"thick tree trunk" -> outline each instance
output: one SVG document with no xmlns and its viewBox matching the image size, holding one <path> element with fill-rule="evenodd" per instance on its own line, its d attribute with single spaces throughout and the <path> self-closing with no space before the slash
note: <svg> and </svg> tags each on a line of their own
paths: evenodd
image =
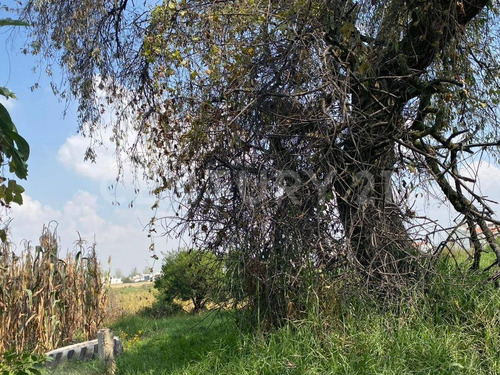
<svg viewBox="0 0 500 375">
<path fill-rule="evenodd" d="M 403 121 L 399 115 L 401 107 L 390 102 L 389 98 L 380 98 L 375 103 L 370 95 L 365 95 L 355 104 L 362 114 L 358 119 L 353 119 L 350 136 L 343 145 L 344 162 L 338 173 L 340 177 L 335 186 L 339 213 L 345 232 L 348 249 L 357 263 L 371 277 L 387 280 L 393 276 L 409 276 L 414 270 L 414 260 L 415 250 L 403 222 L 403 215 L 399 206 L 395 201 L 392 189 L 392 180 L 397 160 L 393 138 L 397 138 L 403 127 Z M 381 109 L 377 113 L 373 113 L 373 108 Z"/>
<path fill-rule="evenodd" d="M 393 173 L 394 163 L 392 144 L 389 144 L 385 151 L 388 155 L 375 163 L 370 158 L 362 159 L 358 153 L 358 159 L 346 167 L 345 172 L 346 176 L 337 185 L 337 201 L 341 220 L 344 227 L 348 247 L 355 260 L 364 270 L 377 277 L 385 275 L 408 273 L 408 259 L 412 252 L 412 244 L 404 226 L 400 209 L 394 201 L 391 186 L 391 178 Z"/>
</svg>

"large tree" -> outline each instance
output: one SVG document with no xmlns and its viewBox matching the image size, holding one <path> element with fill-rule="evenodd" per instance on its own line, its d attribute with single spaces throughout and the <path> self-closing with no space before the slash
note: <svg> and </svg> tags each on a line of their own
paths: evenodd
<svg viewBox="0 0 500 375">
<path fill-rule="evenodd" d="M 189 233 L 198 246 L 217 252 L 236 252 L 241 276 L 250 277 L 243 288 L 266 307 L 273 322 L 280 322 L 294 304 L 299 309 L 311 279 L 316 278 L 318 269 L 334 274 L 348 263 L 361 271 L 362 278 L 390 293 L 397 284 L 419 278 L 418 252 L 413 245 L 412 227 L 416 225 L 408 199 L 412 185 L 437 187 L 469 227 L 475 246 L 475 269 L 479 266 L 481 247 L 475 236 L 477 225 L 485 234 L 499 262 L 500 251 L 487 225 L 496 222 L 486 199 L 471 188 L 475 182 L 460 171 L 469 162 L 497 153 L 499 141 L 496 106 L 499 102 L 497 2 L 485 0 L 409 0 L 405 1 L 299 0 L 179 0 L 153 4 L 121 0 L 28 1 L 26 13 L 34 25 L 33 52 L 59 58 L 69 80 L 69 94 L 79 98 L 82 131 L 95 136 L 103 111 L 114 107 L 112 130 L 115 144 L 158 185 L 153 193 L 179 201 L 179 208 L 172 220 L 163 217 L 169 230 L 175 226 Z M 136 137 L 133 143 L 125 142 L 132 132 Z"/>
</svg>

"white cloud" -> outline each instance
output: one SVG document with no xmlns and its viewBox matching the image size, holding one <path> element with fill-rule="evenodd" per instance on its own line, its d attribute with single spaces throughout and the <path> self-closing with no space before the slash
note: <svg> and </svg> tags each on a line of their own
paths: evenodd
<svg viewBox="0 0 500 375">
<path fill-rule="evenodd" d="M 96 92 L 96 99 L 107 110 L 102 113 L 101 118 L 102 122 L 109 125 L 117 121 L 117 113 L 122 113 L 123 118 L 120 121 L 129 125 L 128 130 L 118 135 L 113 133 L 112 126 L 106 127 L 100 126 L 99 134 L 93 134 L 98 136 L 102 145 L 95 150 L 97 155 L 96 163 L 92 163 L 84 160 L 84 156 L 88 148 L 91 144 L 90 140 L 80 135 L 75 135 L 68 138 L 58 151 L 58 159 L 64 166 L 80 175 L 96 180 L 104 180 L 117 179 L 119 172 L 118 164 L 117 160 L 124 162 L 124 170 L 120 171 L 122 175 L 120 177 L 128 183 L 133 180 L 133 173 L 127 160 L 128 154 L 122 150 L 127 150 L 129 145 L 133 144 L 135 139 L 133 128 L 120 105 L 125 105 L 132 97 L 131 93 L 123 87 L 117 86 L 111 82 L 104 82 L 99 75 L 95 78 Z M 120 94 L 121 100 L 114 104 L 108 104 L 106 90 L 117 90 Z M 120 138 L 121 150 L 118 154 L 118 159 L 116 152 L 116 143 L 111 140 L 116 137 Z M 88 123 L 84 123 L 83 128 L 93 128 Z"/>
<path fill-rule="evenodd" d="M 59 148 L 57 158 L 64 166 L 80 175 L 96 180 L 108 179 L 111 177 L 116 178 L 118 175 L 118 170 L 116 157 L 109 147 L 104 146 L 99 148 L 96 163 L 84 160 L 84 156 L 90 144 L 90 140 L 80 135 L 75 135 L 66 139 L 65 143 Z"/>
<path fill-rule="evenodd" d="M 109 224 L 98 215 L 97 198 L 89 193 L 84 191 L 79 191 L 74 195 L 72 199 L 65 204 L 63 210 L 63 220 L 66 222 L 71 223 L 71 230 L 74 231 L 78 230 L 88 234 L 97 233 L 107 227 Z"/>
<path fill-rule="evenodd" d="M 78 175 L 99 182 L 99 187 L 100 199 L 109 204 L 113 204 L 117 203 L 127 207 L 132 201 L 134 206 L 141 206 L 144 208 L 148 208 L 152 206 L 154 202 L 154 198 L 149 194 L 150 189 L 147 183 L 136 178 L 130 163 L 126 159 L 126 155 L 120 156 L 123 162 L 121 171 L 119 171 L 117 158 L 115 152 L 113 142 L 109 140 L 111 136 L 108 130 L 102 136 L 103 145 L 96 150 L 97 156 L 95 163 L 84 160 L 84 155 L 90 143 L 89 139 L 79 135 L 68 137 L 58 151 L 58 161 L 68 169 L 74 172 Z"/>
<path fill-rule="evenodd" d="M 128 215 L 124 214 L 125 209 L 115 209 L 108 221 L 99 214 L 98 197 L 84 191 L 78 191 L 70 200 L 66 202 L 60 211 L 31 198 L 29 195 L 24 195 L 24 204 L 20 206 L 14 206 L 12 212 L 13 220 L 10 225 L 13 243 L 17 246 L 21 246 L 22 240 L 28 240 L 33 243 L 37 243 L 42 231 L 42 226 L 52 221 L 52 229 L 57 225 L 57 232 L 61 242 L 62 254 L 74 248 L 74 243 L 78 238 L 78 232 L 89 246 L 95 239 L 97 245 L 97 251 L 102 264 L 107 268 L 107 261 L 110 256 L 112 269 L 121 268 L 125 273 L 134 267 L 141 269 L 147 265 L 152 265 L 149 249 L 150 241 L 139 222 L 147 222 L 151 213 L 146 210 L 128 210 Z M 161 263 L 157 262 L 155 268 L 159 267 Z"/>
<path fill-rule="evenodd" d="M 2 104 L 9 112 L 17 106 L 17 102 L 16 100 L 11 98 L 7 99 L 5 97 L 1 96 L 0 97 L 0 104 Z"/>
<path fill-rule="evenodd" d="M 480 162 L 476 161 L 463 168 L 459 171 L 462 175 L 476 180 L 477 182 L 474 187 L 471 182 L 469 186 L 475 193 L 497 202 L 500 201 L 500 169 L 496 166 L 486 161 L 482 161 Z"/>
</svg>

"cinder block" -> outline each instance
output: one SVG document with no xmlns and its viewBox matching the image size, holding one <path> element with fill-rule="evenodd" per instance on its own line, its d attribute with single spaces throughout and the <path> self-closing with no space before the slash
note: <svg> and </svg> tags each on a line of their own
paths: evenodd
<svg viewBox="0 0 500 375">
<path fill-rule="evenodd" d="M 98 339 L 88 341 L 56 349 L 46 353 L 47 356 L 52 358 L 52 360 L 47 361 L 47 367 L 54 369 L 61 364 L 68 361 L 87 361 L 98 358 Z M 114 346 L 113 348 L 114 356 L 117 356 L 123 353 L 123 347 L 120 339 L 118 336 L 114 336 L 113 340 Z"/>
</svg>

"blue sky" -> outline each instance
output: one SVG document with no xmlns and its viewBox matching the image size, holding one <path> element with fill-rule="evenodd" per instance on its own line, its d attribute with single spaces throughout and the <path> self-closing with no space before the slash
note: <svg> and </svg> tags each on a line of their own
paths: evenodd
<svg viewBox="0 0 500 375">
<path fill-rule="evenodd" d="M 100 150 L 96 165 L 82 160 L 89 141 L 77 134 L 77 116 L 74 102 L 69 107 L 52 94 L 49 80 L 39 68 L 33 72 L 37 64 L 35 59 L 20 52 L 26 40 L 21 29 L 16 29 L 13 37 L 11 28 L 2 27 L 0 31 L 0 86 L 6 86 L 16 94 L 17 100 L 0 100 L 9 111 L 20 134 L 27 139 L 31 148 L 28 180 L 20 182 L 26 189 L 23 207 L 13 207 L 11 227 L 13 243 L 20 248 L 22 238 L 35 242 L 41 234 L 42 225 L 56 219 L 63 252 L 73 249 L 73 243 L 78 237 L 77 231 L 89 242 L 96 240 L 101 260 L 105 264 L 110 255 L 112 260 L 112 270 L 119 268 L 127 274 L 134 266 L 141 270 L 147 265 L 159 268 L 160 262 L 153 263 L 148 250 L 150 241 L 144 228 L 152 213 L 150 208 L 154 201 L 144 189 L 137 197 L 131 187 L 120 187 L 117 192 L 119 206 L 112 203 L 115 199 L 113 192 L 108 189 L 117 174 L 114 152 L 112 147 Z M 175 241 L 168 242 L 164 237 L 155 241 L 158 255 L 178 246 Z M 129 208 L 128 203 L 135 198 L 134 208 Z M 39 85 L 38 89 L 30 90 L 35 83 Z"/>
</svg>

